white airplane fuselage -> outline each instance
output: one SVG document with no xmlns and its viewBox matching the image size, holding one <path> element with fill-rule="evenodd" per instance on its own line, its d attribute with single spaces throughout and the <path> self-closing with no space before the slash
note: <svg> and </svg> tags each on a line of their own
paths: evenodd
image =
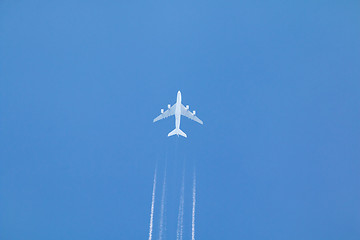
<svg viewBox="0 0 360 240">
<path fill-rule="evenodd" d="M 177 94 L 177 99 L 175 107 L 175 129 L 180 129 L 181 112 L 181 93 L 179 90 Z M 179 135 L 178 133 L 177 135 Z"/>
</svg>

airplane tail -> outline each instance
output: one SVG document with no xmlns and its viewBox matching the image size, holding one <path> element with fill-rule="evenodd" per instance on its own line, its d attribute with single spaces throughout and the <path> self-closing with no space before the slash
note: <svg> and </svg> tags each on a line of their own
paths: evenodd
<svg viewBox="0 0 360 240">
<path fill-rule="evenodd" d="M 182 130 L 178 129 L 175 129 L 169 133 L 168 136 L 168 137 L 171 136 L 176 135 L 174 134 L 179 135 L 180 135 L 186 138 L 187 138 L 187 136 Z"/>
</svg>

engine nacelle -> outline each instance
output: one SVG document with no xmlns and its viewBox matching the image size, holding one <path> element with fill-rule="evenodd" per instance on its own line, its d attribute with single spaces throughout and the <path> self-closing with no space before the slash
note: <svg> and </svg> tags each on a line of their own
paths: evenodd
<svg viewBox="0 0 360 240">
<path fill-rule="evenodd" d="M 193 115 L 197 114 L 196 113 L 195 109 L 193 112 Z"/>
<path fill-rule="evenodd" d="M 189 105 L 186 105 L 186 109 L 188 110 L 189 109 Z"/>
<path fill-rule="evenodd" d="M 161 113 L 164 113 L 164 109 L 161 109 Z"/>
<path fill-rule="evenodd" d="M 168 109 L 172 108 L 171 107 L 170 103 L 169 105 L 168 103 Z"/>
</svg>

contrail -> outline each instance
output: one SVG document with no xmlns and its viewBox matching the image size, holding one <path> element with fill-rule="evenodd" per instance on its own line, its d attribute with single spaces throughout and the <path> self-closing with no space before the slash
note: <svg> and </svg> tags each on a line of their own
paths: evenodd
<svg viewBox="0 0 360 240">
<path fill-rule="evenodd" d="M 149 240 L 153 239 L 152 238 L 153 221 L 154 213 L 155 194 L 156 186 L 156 179 L 157 169 L 155 169 L 153 184 L 152 198 L 151 211 L 150 218 L 149 235 Z"/>
<path fill-rule="evenodd" d="M 184 173 L 183 176 L 181 189 L 181 192 L 179 208 L 178 216 L 177 233 L 177 240 L 182 240 L 183 236 L 183 224 L 184 206 Z"/>
<path fill-rule="evenodd" d="M 193 183 L 193 192 L 192 199 L 193 197 L 192 212 L 192 240 L 195 240 L 195 212 L 196 196 L 196 177 L 195 172 L 194 170 Z"/>
<path fill-rule="evenodd" d="M 166 179 L 167 171 L 165 167 L 164 179 L 163 182 L 162 191 L 161 208 L 159 230 L 159 240 L 162 240 L 163 236 L 164 226 L 164 221 L 165 203 L 166 185 Z"/>
</svg>

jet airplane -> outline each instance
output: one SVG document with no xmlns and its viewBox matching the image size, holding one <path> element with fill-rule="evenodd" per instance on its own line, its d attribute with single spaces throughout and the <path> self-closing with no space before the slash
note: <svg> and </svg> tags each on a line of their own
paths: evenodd
<svg viewBox="0 0 360 240">
<path fill-rule="evenodd" d="M 196 112 L 194 110 L 193 112 L 189 111 L 189 105 L 184 106 L 181 102 L 182 100 L 181 93 L 182 92 L 178 91 L 177 96 L 177 100 L 175 104 L 171 106 L 172 105 L 168 104 L 168 108 L 164 113 L 164 109 L 161 109 L 161 114 L 152 121 L 154 122 L 166 118 L 170 116 L 175 115 L 175 129 L 168 134 L 168 136 L 176 135 L 180 135 L 186 138 L 188 136 L 181 130 L 180 129 L 180 125 L 181 115 L 184 116 L 201 124 L 203 124 L 203 123 L 196 115 L 195 117 Z"/>
</svg>

